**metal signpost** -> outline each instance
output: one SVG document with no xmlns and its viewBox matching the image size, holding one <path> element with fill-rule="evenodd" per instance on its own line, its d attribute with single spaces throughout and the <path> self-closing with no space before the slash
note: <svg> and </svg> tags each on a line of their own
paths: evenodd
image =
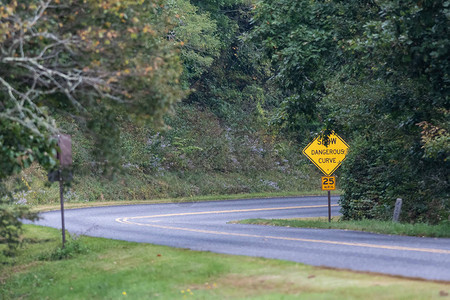
<svg viewBox="0 0 450 300">
<path fill-rule="evenodd" d="M 71 135 L 61 134 L 58 137 L 58 145 L 59 149 L 57 157 L 60 163 L 60 168 L 58 171 L 58 178 L 60 190 L 61 217 L 62 227 L 62 248 L 64 248 L 66 239 L 65 236 L 65 231 L 64 208 L 64 201 L 63 194 L 64 190 L 63 181 L 63 171 L 66 171 L 72 164 L 72 148 Z"/>
<path fill-rule="evenodd" d="M 334 176 L 324 176 L 326 177 L 322 177 L 321 184 L 322 182 L 322 190 L 326 190 L 328 193 L 328 221 L 331 222 L 331 190 L 335 190 L 336 186 L 336 177 Z"/>
<path fill-rule="evenodd" d="M 328 219 L 331 223 L 331 190 L 335 190 L 336 184 L 336 177 L 331 176 L 334 172 L 341 164 L 345 160 L 349 147 L 347 143 L 339 136 L 333 131 L 329 136 L 327 146 L 321 136 L 316 137 L 314 140 L 303 149 L 303 154 L 315 164 L 326 176 L 322 178 L 322 190 L 328 190 Z"/>
</svg>

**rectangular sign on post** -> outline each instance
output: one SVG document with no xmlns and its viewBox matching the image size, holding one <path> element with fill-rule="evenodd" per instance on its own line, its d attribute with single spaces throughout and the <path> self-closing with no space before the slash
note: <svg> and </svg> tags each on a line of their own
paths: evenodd
<svg viewBox="0 0 450 300">
<path fill-rule="evenodd" d="M 322 183 L 322 190 L 328 190 L 326 191 L 335 190 L 336 188 L 336 180 L 335 176 L 324 176 L 321 181 Z"/>
<path fill-rule="evenodd" d="M 68 167 L 72 165 L 72 145 L 71 136 L 67 134 L 62 134 L 58 135 L 58 145 L 60 149 L 58 153 L 58 157 L 60 161 L 60 166 L 63 167 Z"/>
</svg>

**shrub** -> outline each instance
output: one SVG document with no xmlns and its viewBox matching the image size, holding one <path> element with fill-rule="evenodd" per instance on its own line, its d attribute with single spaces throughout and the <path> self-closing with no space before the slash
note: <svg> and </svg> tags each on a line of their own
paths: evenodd
<svg viewBox="0 0 450 300">
<path fill-rule="evenodd" d="M 6 196 L 0 198 L 0 244 L 6 244 L 7 248 L 2 251 L 5 256 L 13 256 L 21 242 L 21 235 L 23 231 L 22 226 L 21 220 L 27 219 L 28 220 L 34 221 L 38 219 L 37 214 L 30 212 L 27 206 L 22 205 L 18 205 L 12 204 L 10 199 Z"/>
</svg>

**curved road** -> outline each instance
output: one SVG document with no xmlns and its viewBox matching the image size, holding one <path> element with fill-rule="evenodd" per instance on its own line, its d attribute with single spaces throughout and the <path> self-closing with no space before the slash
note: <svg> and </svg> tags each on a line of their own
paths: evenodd
<svg viewBox="0 0 450 300">
<path fill-rule="evenodd" d="M 230 221 L 252 218 L 286 218 L 327 216 L 327 201 L 326 197 L 303 197 L 299 198 L 282 198 L 222 201 L 176 204 L 178 203 L 118 206 L 65 210 L 66 228 L 72 233 L 138 242 L 143 242 L 196 250 L 288 260 L 318 266 L 323 266 L 437 280 L 450 281 L 450 239 L 439 239 L 383 235 L 352 231 L 291 228 L 253 225 L 229 224 Z M 42 213 L 43 219 L 35 223 L 61 229 L 60 211 Z M 337 197 L 332 197 L 332 215 L 338 215 Z"/>
</svg>

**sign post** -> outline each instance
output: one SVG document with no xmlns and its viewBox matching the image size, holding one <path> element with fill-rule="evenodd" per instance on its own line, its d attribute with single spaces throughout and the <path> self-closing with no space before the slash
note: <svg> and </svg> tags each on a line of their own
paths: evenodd
<svg viewBox="0 0 450 300">
<path fill-rule="evenodd" d="M 334 176 L 325 176 L 327 177 L 322 177 L 322 190 L 326 190 L 328 193 L 328 221 L 331 222 L 331 190 L 335 190 L 336 184 L 336 177 Z"/>
<path fill-rule="evenodd" d="M 58 137 L 58 144 L 59 150 L 57 156 L 59 160 L 60 164 L 60 168 L 58 172 L 59 176 L 60 199 L 61 211 L 62 235 L 62 248 L 64 248 L 66 239 L 65 234 L 65 230 L 64 207 L 64 199 L 63 172 L 63 168 L 69 168 L 72 164 L 72 148 L 71 135 L 61 134 Z"/>
<path fill-rule="evenodd" d="M 328 191 L 328 219 L 331 223 L 331 190 L 335 190 L 336 184 L 336 177 L 331 176 L 334 172 L 341 164 L 345 160 L 349 147 L 347 143 L 339 136 L 333 131 L 329 136 L 326 144 L 321 135 L 317 137 L 303 149 L 303 154 L 315 164 L 326 176 L 322 178 L 322 190 Z"/>
</svg>

